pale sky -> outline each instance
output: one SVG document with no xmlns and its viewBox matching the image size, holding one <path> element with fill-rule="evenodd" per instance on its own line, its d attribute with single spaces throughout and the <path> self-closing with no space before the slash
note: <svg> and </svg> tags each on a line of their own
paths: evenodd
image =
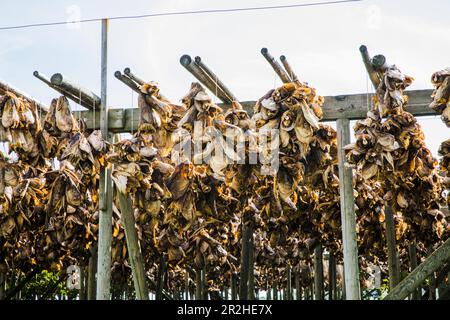
<svg viewBox="0 0 450 320">
<path fill-rule="evenodd" d="M 185 94 L 194 78 L 178 63 L 181 55 L 201 56 L 204 61 L 222 80 L 240 100 L 255 100 L 280 83 L 260 53 L 261 47 L 268 47 L 271 54 L 278 58 L 282 53 L 286 56 L 300 78 L 316 88 L 320 95 L 335 95 L 372 92 L 357 48 L 362 44 L 367 45 L 371 54 L 383 53 L 405 73 L 416 79 L 410 89 L 431 89 L 430 77 L 432 73 L 450 65 L 450 1 L 367 0 L 362 2 L 333 5 L 262 11 L 159 17 L 137 20 L 111 21 L 109 33 L 108 72 L 108 104 L 114 107 L 137 107 L 135 94 L 113 77 L 114 71 L 129 67 L 142 78 L 159 82 L 163 94 L 176 102 Z M 66 25 L 14 30 L 0 30 L 0 78 L 48 104 L 57 93 L 32 76 L 34 69 L 49 76 L 58 71 L 100 95 L 100 22 L 84 23 L 78 28 Z M 160 1 L 126 0 L 35 1 L 31 0 L 12 1 L 0 0 L 1 26 L 53 21 L 70 20 L 79 12 L 81 19 L 160 12 L 293 4 L 315 2 L 320 0 L 257 0 L 237 1 L 172 0 Z M 436 156 L 439 143 L 448 138 L 450 132 L 438 117 L 419 118 L 429 147 Z"/>
</svg>

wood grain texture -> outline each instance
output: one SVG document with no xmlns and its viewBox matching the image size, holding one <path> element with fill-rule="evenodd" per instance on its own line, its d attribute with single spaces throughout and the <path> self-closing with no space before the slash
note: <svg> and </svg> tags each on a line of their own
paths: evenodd
<svg viewBox="0 0 450 320">
<path fill-rule="evenodd" d="M 340 205 L 341 211 L 342 231 L 344 263 L 345 285 L 345 295 L 347 300 L 357 300 L 361 299 L 360 292 L 359 272 L 356 227 L 356 220 L 353 190 L 353 176 L 351 167 L 346 165 L 344 146 L 350 143 L 350 125 L 348 119 L 337 119 L 338 165 L 340 182 L 339 186 L 340 194 Z"/>
<path fill-rule="evenodd" d="M 326 96 L 323 108 L 323 117 L 322 121 L 334 121 L 338 119 L 361 119 L 366 117 L 366 113 L 370 102 L 370 95 L 364 93 L 358 94 L 331 96 Z M 127 132 L 136 131 L 139 125 L 140 113 L 138 108 L 110 108 L 108 116 L 108 128 L 110 132 Z M 429 116 L 437 114 L 429 107 L 432 90 L 415 90 L 406 92 L 409 98 L 406 110 L 416 116 Z M 80 115 L 86 122 L 88 128 L 99 128 L 99 112 L 87 111 L 81 111 Z M 249 115 L 253 115 L 253 108 L 256 101 L 242 101 L 242 105 Z M 227 104 L 218 104 L 225 110 L 231 106 Z"/>
<path fill-rule="evenodd" d="M 138 300 L 149 300 L 149 295 L 146 281 L 145 268 L 136 228 L 132 205 L 132 201 L 130 197 L 118 192 L 118 196 L 121 214 L 121 221 L 124 228 L 126 240 L 129 261 L 131 266 L 136 296 Z"/>
<path fill-rule="evenodd" d="M 394 288 L 391 291 L 383 300 L 402 300 L 409 296 L 414 290 L 420 286 L 424 280 L 432 275 L 435 271 L 441 267 L 446 263 L 450 261 L 450 238 L 449 238 L 423 262 L 405 278 Z"/>
</svg>

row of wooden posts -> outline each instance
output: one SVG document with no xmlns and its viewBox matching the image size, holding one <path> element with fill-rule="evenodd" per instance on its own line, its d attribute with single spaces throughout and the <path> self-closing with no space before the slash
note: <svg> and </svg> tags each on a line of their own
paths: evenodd
<svg viewBox="0 0 450 320">
<path fill-rule="evenodd" d="M 351 300 L 361 299 L 361 295 L 356 237 L 356 223 L 352 183 L 353 175 L 352 170 L 346 163 L 343 147 L 350 142 L 350 120 L 365 118 L 368 106 L 368 93 L 352 95 L 326 96 L 323 108 L 323 121 L 336 121 L 340 186 L 340 195 L 345 283 L 342 288 L 342 296 Z M 53 89 L 86 108 L 80 115 L 86 122 L 88 129 L 100 128 L 103 136 L 110 141 L 114 133 L 127 132 L 138 127 L 139 117 L 139 110 L 126 108 L 109 108 L 107 101 L 107 80 L 108 20 L 102 20 L 101 54 L 101 97 L 59 74 L 55 74 L 49 79 L 35 70 L 34 75 Z M 92 256 L 88 264 L 86 298 L 111 299 L 111 243 L 113 186 L 111 179 L 111 168 L 100 171 L 99 203 L 100 207 L 98 244 L 92 250 Z M 450 245 L 449 241 L 430 256 L 425 263 L 413 268 L 418 262 L 411 258 L 411 266 L 413 272 L 399 286 L 400 276 L 398 254 L 396 250 L 394 221 L 391 209 L 386 209 L 386 235 L 387 243 L 390 287 L 393 288 L 388 298 L 405 298 L 415 291 L 421 282 L 450 260 Z M 119 199 L 133 279 L 134 288 L 137 299 L 148 299 L 149 295 L 145 270 L 132 212 L 131 199 L 119 193 Z M 230 279 L 231 297 L 241 297 L 254 298 L 255 291 L 248 289 L 254 287 L 253 264 L 252 226 L 243 225 L 240 284 L 233 283 L 235 278 Z M 236 98 L 217 76 L 205 64 L 199 56 L 193 59 L 185 55 L 180 59 L 180 63 L 221 100 L 225 109 Z M 407 91 L 409 97 L 408 110 L 415 116 L 436 115 L 429 107 L 431 90 Z M 380 80 L 380 73 L 387 65 L 385 57 L 380 55 L 371 58 L 365 46 L 361 46 L 360 50 L 363 61 L 373 85 L 377 87 Z M 285 71 L 264 47 L 261 52 L 283 82 L 297 81 L 297 77 L 294 73 L 285 56 L 280 57 Z M 118 70 L 114 76 L 133 90 L 139 92 L 138 86 L 144 82 L 127 67 L 122 75 Z M 314 277 L 314 289 L 302 288 L 306 297 L 324 298 L 323 277 Z M 0 83 L 0 90 L 14 92 L 19 96 L 34 102 L 44 112 L 48 111 L 48 106 L 29 97 L 24 93 L 5 83 Z M 321 274 L 319 259 L 322 250 L 319 245 L 315 250 L 316 274 Z M 155 283 L 158 298 L 170 296 L 162 291 L 162 282 Z M 254 101 L 241 102 L 245 110 L 251 115 Z M 196 283 L 205 279 L 205 271 L 195 274 Z M 334 298 L 339 290 L 332 284 L 330 289 Z M 205 297 L 198 285 L 195 297 Z M 287 290 L 286 298 L 292 297 L 291 290 Z M 413 245 L 410 251 L 411 257 L 415 257 Z M 275 297 L 276 288 L 270 295 Z M 290 279 L 287 286 L 292 287 Z M 101 117 L 95 117 L 96 111 Z"/>
</svg>

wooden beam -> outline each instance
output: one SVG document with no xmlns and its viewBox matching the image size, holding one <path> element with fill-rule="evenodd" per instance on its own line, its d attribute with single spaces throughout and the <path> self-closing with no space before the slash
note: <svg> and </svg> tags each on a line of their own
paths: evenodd
<svg viewBox="0 0 450 320">
<path fill-rule="evenodd" d="M 199 81 L 205 86 L 218 98 L 223 102 L 227 103 L 231 103 L 231 100 L 219 85 L 218 81 L 216 86 L 216 80 L 213 79 L 206 73 L 204 69 L 199 66 L 189 55 L 183 55 L 180 59 L 180 64 L 187 70 Z"/>
<path fill-rule="evenodd" d="M 341 220 L 342 228 L 345 281 L 345 291 L 347 300 L 361 300 L 360 291 L 359 272 L 356 227 L 356 220 L 353 190 L 353 179 L 352 168 L 346 165 L 346 161 L 344 147 L 350 143 L 350 127 L 348 119 L 337 119 L 337 132 L 339 180 Z"/>
<path fill-rule="evenodd" d="M 331 96 L 326 96 L 324 105 L 322 107 L 324 115 L 322 121 L 334 121 L 338 119 L 362 119 L 366 117 L 368 95 L 365 93 L 358 94 Z M 108 118 L 108 128 L 110 132 L 130 132 L 134 129 L 138 128 L 140 119 L 140 110 L 137 108 L 110 108 Z M 429 106 L 431 99 L 432 90 L 414 90 L 405 92 L 409 97 L 409 101 L 406 110 L 416 116 L 431 116 L 436 114 Z M 85 110 L 80 113 L 81 117 L 85 119 L 88 128 L 93 129 L 93 127 L 98 128 L 100 122 L 98 112 L 95 113 L 95 123 L 93 120 L 94 112 Z M 256 101 L 243 101 L 242 105 L 249 115 L 253 115 L 253 108 Z M 227 104 L 218 104 L 225 110 L 231 106 Z"/>
<path fill-rule="evenodd" d="M 70 98 L 75 102 L 90 110 L 99 108 L 101 104 L 101 98 L 91 91 L 79 85 L 63 76 L 61 73 L 56 73 L 51 76 L 50 81 L 52 85 L 57 87 L 70 94 Z"/>
<path fill-rule="evenodd" d="M 135 225 L 135 220 L 132 205 L 132 201 L 130 197 L 120 192 L 117 192 L 120 206 L 121 217 L 121 221 L 124 228 L 125 232 L 129 261 L 131 266 L 135 290 L 136 296 L 138 300 L 149 300 L 149 295 L 146 281 L 144 261 L 142 255 L 138 237 Z"/>
<path fill-rule="evenodd" d="M 197 56 L 196 58 L 195 56 L 195 63 L 202 69 L 205 74 L 209 76 L 214 84 L 214 86 L 220 88 L 220 89 L 225 95 L 228 99 L 222 101 L 225 102 L 232 103 L 230 102 L 239 100 L 235 97 L 235 96 L 228 88 L 217 76 L 210 68 L 206 66 L 204 62 L 202 61 L 201 57 Z"/>
<path fill-rule="evenodd" d="M 110 300 L 111 271 L 111 252 L 112 230 L 112 191 L 111 168 L 102 168 L 100 172 L 99 187 L 99 223 L 98 246 L 97 271 L 97 300 Z M 102 33 L 101 59 L 101 100 L 100 125 L 103 138 L 109 141 L 108 119 L 107 90 L 107 50 L 108 20 L 103 18 L 101 31 Z"/>
<path fill-rule="evenodd" d="M 261 53 L 267 61 L 271 66 L 275 72 L 279 77 L 283 83 L 287 83 L 292 81 L 287 73 L 276 60 L 273 56 L 269 53 L 267 48 L 261 48 Z"/>
<path fill-rule="evenodd" d="M 49 78 L 48 78 L 43 74 L 39 73 L 38 71 L 34 71 L 33 74 L 36 78 L 40 80 L 59 93 L 65 96 L 76 103 L 82 106 L 89 105 L 89 104 L 90 103 L 85 100 L 83 100 L 83 96 L 75 96 L 69 92 L 64 90 L 63 88 L 57 85 L 52 84 Z M 86 108 L 89 110 L 92 110 L 92 105 L 90 105 L 90 108 Z"/>
<path fill-rule="evenodd" d="M 379 73 L 375 71 L 372 64 L 372 60 L 365 45 L 361 45 L 359 49 L 361 54 L 361 56 L 367 72 L 374 88 L 377 89 L 378 86 L 381 80 Z"/>
<path fill-rule="evenodd" d="M 449 238 L 423 262 L 405 278 L 394 288 L 391 291 L 384 299 L 387 300 L 402 300 L 412 293 L 421 285 L 424 280 L 432 275 L 432 274 L 446 263 L 450 262 L 450 238 Z"/>
</svg>

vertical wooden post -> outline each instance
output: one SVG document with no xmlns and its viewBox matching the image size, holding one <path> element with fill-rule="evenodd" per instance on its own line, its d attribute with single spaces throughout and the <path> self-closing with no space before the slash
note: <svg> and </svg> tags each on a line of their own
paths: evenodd
<svg viewBox="0 0 450 320">
<path fill-rule="evenodd" d="M 135 220 L 132 205 L 132 201 L 130 197 L 118 191 L 117 193 L 119 201 L 121 216 L 121 221 L 125 231 L 125 233 L 127 248 L 129 261 L 131 266 L 136 296 L 137 300 L 147 300 L 149 299 L 146 279 L 145 268 L 135 224 Z"/>
<path fill-rule="evenodd" d="M 164 281 L 166 270 L 166 264 L 163 253 L 162 255 L 161 253 L 160 260 L 160 264 L 158 269 L 157 280 L 155 298 L 157 300 L 162 300 L 163 298 Z"/>
<path fill-rule="evenodd" d="M 292 300 L 292 290 L 291 273 L 291 266 L 289 265 L 288 264 L 286 272 L 287 274 L 287 286 L 286 291 L 287 289 L 287 294 L 286 299 L 288 300 Z"/>
<path fill-rule="evenodd" d="M 198 300 L 202 300 L 202 289 L 203 285 L 202 284 L 202 280 L 201 269 L 197 269 L 196 272 L 195 277 L 196 275 L 196 284 L 195 299 Z"/>
<path fill-rule="evenodd" d="M 254 300 L 255 298 L 255 293 L 254 272 L 254 247 L 253 230 L 253 226 L 249 224 L 248 229 L 248 247 L 249 256 L 248 261 L 248 300 Z"/>
<path fill-rule="evenodd" d="M 342 231 L 344 263 L 344 267 L 346 275 L 345 279 L 346 297 L 349 300 L 360 300 L 360 291 L 359 272 L 356 227 L 356 219 L 354 207 L 353 182 L 353 178 L 352 169 L 346 165 L 345 152 L 344 147 L 350 143 L 350 123 L 349 119 L 337 119 L 337 138 L 338 150 L 339 172 L 340 207 L 341 211 Z"/>
<path fill-rule="evenodd" d="M 82 265 L 80 267 L 80 280 L 79 278 L 80 283 L 79 296 L 79 300 L 86 300 L 85 289 L 85 279 L 86 281 L 85 267 L 86 266 Z"/>
<path fill-rule="evenodd" d="M 273 300 L 278 300 L 277 285 L 276 281 L 274 281 L 272 285 L 272 290 Z"/>
<path fill-rule="evenodd" d="M 417 256 L 416 245 L 415 243 L 411 243 L 409 246 L 408 250 L 409 252 L 410 268 L 410 272 L 412 272 L 417 266 Z M 421 291 L 419 286 L 419 288 L 415 290 L 414 291 L 411 296 L 411 299 L 414 300 L 420 300 L 420 296 L 419 292 Z"/>
<path fill-rule="evenodd" d="M 97 253 L 97 244 L 96 244 L 90 249 L 91 255 L 89 259 L 88 269 L 87 288 L 87 299 L 90 300 L 95 300 L 96 289 L 96 285 Z"/>
<path fill-rule="evenodd" d="M 206 266 L 205 264 L 201 272 L 201 279 L 202 299 L 204 300 L 208 300 L 208 291 L 206 273 Z"/>
<path fill-rule="evenodd" d="M 189 273 L 188 269 L 185 269 L 185 300 L 189 300 Z"/>
<path fill-rule="evenodd" d="M 314 290 L 315 300 L 322 300 L 324 299 L 323 294 L 324 290 L 323 285 L 323 266 L 322 251 L 322 247 L 320 244 L 315 247 L 314 252 Z"/>
<path fill-rule="evenodd" d="M 389 275 L 390 291 L 399 283 L 400 279 L 400 273 L 399 262 L 397 256 L 396 242 L 395 233 L 395 223 L 392 210 L 390 206 L 386 204 L 385 209 L 386 237 L 388 253 L 388 263 Z"/>
<path fill-rule="evenodd" d="M 298 273 L 296 271 L 295 275 L 295 279 L 296 295 L 296 300 L 302 300 L 302 289 L 300 285 L 300 277 Z"/>
<path fill-rule="evenodd" d="M 0 275 L 0 300 L 4 300 L 3 299 L 5 295 L 5 292 L 6 274 L 3 272 L 1 272 Z"/>
<path fill-rule="evenodd" d="M 250 236 L 249 238 L 250 232 L 249 225 L 244 222 L 242 226 L 241 249 L 241 266 L 240 275 L 239 296 L 240 300 L 244 300 L 248 299 L 248 289 L 249 267 L 249 244 Z"/>
<path fill-rule="evenodd" d="M 231 300 L 237 300 L 237 275 L 233 272 L 231 275 Z"/>
<path fill-rule="evenodd" d="M 329 258 L 329 300 L 337 300 L 337 274 L 336 263 L 336 259 L 333 253 L 331 252 L 330 251 Z"/>
<path fill-rule="evenodd" d="M 112 230 L 112 190 L 111 169 L 103 168 L 100 173 L 99 186 L 99 210 L 100 208 L 99 221 L 97 273 L 97 300 L 110 300 L 111 270 L 111 252 Z M 108 127 L 107 83 L 107 67 L 108 25 L 108 19 L 102 19 L 101 59 L 101 103 L 100 120 L 101 130 L 103 138 L 109 140 Z"/>
</svg>

